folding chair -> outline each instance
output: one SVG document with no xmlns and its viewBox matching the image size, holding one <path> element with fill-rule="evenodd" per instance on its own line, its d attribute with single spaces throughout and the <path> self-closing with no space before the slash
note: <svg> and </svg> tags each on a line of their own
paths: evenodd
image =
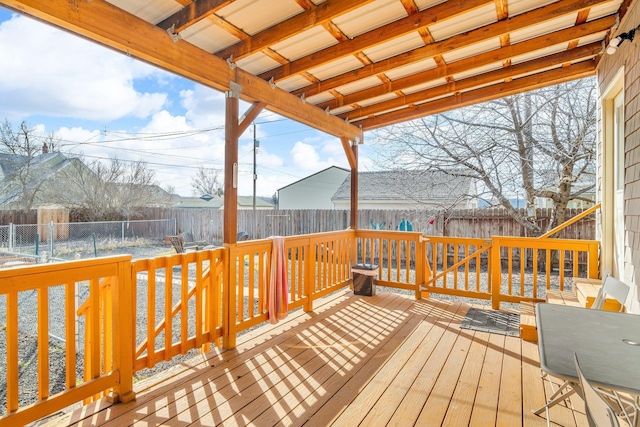
<svg viewBox="0 0 640 427">
<path fill-rule="evenodd" d="M 620 427 L 619 422 L 613 410 L 593 386 L 589 382 L 584 376 L 580 367 L 577 354 L 574 353 L 574 358 L 576 369 L 578 376 L 583 399 L 584 399 L 587 418 L 590 427 Z"/>
<path fill-rule="evenodd" d="M 623 311 L 624 309 L 627 297 L 630 291 L 630 287 L 621 281 L 610 275 L 605 275 L 603 282 L 591 308 L 600 310 L 603 309 L 605 302 L 608 297 L 615 299 L 620 303 L 621 307 L 619 311 Z"/>
</svg>

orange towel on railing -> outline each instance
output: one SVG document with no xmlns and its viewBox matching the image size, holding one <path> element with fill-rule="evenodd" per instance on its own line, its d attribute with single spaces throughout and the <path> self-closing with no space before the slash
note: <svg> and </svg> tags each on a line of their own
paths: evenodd
<svg viewBox="0 0 640 427">
<path fill-rule="evenodd" d="M 275 236 L 270 238 L 272 239 L 272 244 L 271 263 L 269 271 L 269 277 L 266 281 L 266 288 L 264 303 L 264 308 L 268 313 L 268 320 L 273 324 L 286 317 L 288 313 L 288 289 L 287 266 L 287 258 L 285 248 L 285 239 L 282 237 Z"/>
</svg>

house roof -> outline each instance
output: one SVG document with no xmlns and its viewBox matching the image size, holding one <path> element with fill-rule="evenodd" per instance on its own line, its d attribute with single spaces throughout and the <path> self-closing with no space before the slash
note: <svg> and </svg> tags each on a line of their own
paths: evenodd
<svg viewBox="0 0 640 427">
<path fill-rule="evenodd" d="M 472 182 L 471 178 L 452 175 L 439 171 L 413 171 L 398 170 L 394 171 L 360 172 L 358 178 L 358 200 L 379 201 L 403 201 L 420 203 L 439 204 L 446 206 L 457 203 L 469 195 Z M 342 184 L 333 196 L 331 201 L 349 200 L 351 187 L 349 176 Z"/>
<path fill-rule="evenodd" d="M 0 4 L 58 26 L 218 90 L 230 91 L 245 100 L 341 138 L 350 163 L 355 164 L 348 142 L 361 139 L 362 131 L 595 74 L 595 67 L 613 28 L 626 12 L 627 0 L 464 0 L 261 0 L 123 0 L 64 2 L 45 2 L 37 0 L 0 0 Z"/>
<path fill-rule="evenodd" d="M 49 179 L 76 160 L 76 158 L 69 159 L 62 153 L 56 152 L 37 155 L 29 161 L 28 157 L 23 155 L 7 154 L 0 154 L 0 164 L 3 174 L 0 178 L 5 193 L 0 196 L 0 204 L 12 203 L 22 193 L 21 189 L 16 187 L 20 184 L 16 183 L 15 173 L 25 166 L 30 161 L 27 185 L 34 188 L 45 180 Z"/>
<path fill-rule="evenodd" d="M 341 167 L 335 166 L 331 166 L 312 174 L 305 177 L 278 189 L 278 191 L 280 191 L 284 189 L 309 179 L 317 175 L 333 169 L 340 170 L 341 170 L 347 173 L 351 172 L 347 169 Z"/>
<path fill-rule="evenodd" d="M 219 209 L 223 208 L 224 201 L 224 197 L 215 195 L 208 202 L 198 197 L 181 197 L 174 202 L 174 207 L 185 208 L 200 208 Z M 253 207 L 253 196 L 238 196 L 238 207 L 244 208 Z M 259 198 L 256 198 L 256 208 L 274 208 L 273 204 Z"/>
</svg>

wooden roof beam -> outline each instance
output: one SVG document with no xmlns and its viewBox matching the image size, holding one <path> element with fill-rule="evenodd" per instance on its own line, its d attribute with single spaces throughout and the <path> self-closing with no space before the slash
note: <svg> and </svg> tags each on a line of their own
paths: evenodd
<svg viewBox="0 0 640 427">
<path fill-rule="evenodd" d="M 401 19 L 371 30 L 352 39 L 324 49 L 296 60 L 285 66 L 268 71 L 259 76 L 266 80 L 273 78 L 278 81 L 288 77 L 355 53 L 416 31 L 422 27 L 426 27 L 434 22 L 441 22 L 491 3 L 494 0 L 450 0 Z"/>
<path fill-rule="evenodd" d="M 595 75 L 595 61 L 584 61 L 565 68 L 560 68 L 498 84 L 447 97 L 442 99 L 421 104 L 363 120 L 357 123 L 362 125 L 364 131 L 374 129 L 430 115 L 436 114 L 479 103 L 493 100 L 520 93 L 566 82 Z"/>
<path fill-rule="evenodd" d="M 339 117 L 353 121 L 363 117 L 374 115 L 378 112 L 391 110 L 405 105 L 422 102 L 443 96 L 453 92 L 457 92 L 492 83 L 505 79 L 515 78 L 519 75 L 528 74 L 532 72 L 554 66 L 592 58 L 600 52 L 602 46 L 600 42 L 596 42 L 581 47 L 540 58 L 485 73 L 420 91 L 397 98 L 375 104 L 339 115 Z"/>
<path fill-rule="evenodd" d="M 315 104 L 320 108 L 324 109 L 328 107 L 331 109 L 359 102 L 385 94 L 391 91 L 402 90 L 426 82 L 448 77 L 497 62 L 509 60 L 514 57 L 539 49 L 543 46 L 550 46 L 561 43 L 568 43 L 575 39 L 606 30 L 617 21 L 614 14 L 582 25 L 561 30 L 512 45 L 507 46 L 434 68 L 392 81 L 389 85 L 380 85 L 351 93 L 340 98 Z M 575 28 L 579 29 L 579 35 L 576 34 Z"/>
<path fill-rule="evenodd" d="M 216 55 L 224 59 L 233 56 L 234 60 L 243 58 L 247 56 L 318 25 L 323 25 L 336 17 L 349 12 L 374 0 L 327 0 L 327 1 L 277 24 L 231 46 L 216 52 Z"/>
<path fill-rule="evenodd" d="M 605 3 L 609 0 L 560 0 L 560 1 L 544 6 L 502 21 L 479 28 L 463 34 L 457 35 L 441 41 L 397 55 L 361 68 L 345 73 L 299 89 L 292 92 L 298 96 L 304 94 L 308 97 L 351 82 L 378 74 L 422 60 L 434 57 L 438 55 L 462 48 L 471 44 L 484 41 L 549 20 L 571 13 L 575 13 L 601 3 Z M 582 31 L 577 27 L 572 27 L 576 31 Z"/>
<path fill-rule="evenodd" d="M 90 2 L 76 2 L 41 0 L 0 0 L 0 4 L 22 13 L 50 23 L 124 53 L 145 61 L 214 89 L 228 91 L 233 81 L 242 87 L 241 98 L 250 102 L 264 101 L 270 110 L 287 117 L 337 137 L 345 137 L 352 141 L 362 138 L 362 131 L 358 128 L 310 104 L 304 103 L 300 99 L 237 67 L 232 67 L 225 61 L 193 45 L 181 40 L 174 42 L 167 32 L 103 0 L 94 0 Z"/>
<path fill-rule="evenodd" d="M 199 0 L 189 4 L 177 12 L 157 24 L 157 26 L 166 31 L 173 27 L 172 33 L 176 34 L 203 19 L 204 19 L 213 14 L 218 10 L 232 3 L 235 0 Z"/>
</svg>

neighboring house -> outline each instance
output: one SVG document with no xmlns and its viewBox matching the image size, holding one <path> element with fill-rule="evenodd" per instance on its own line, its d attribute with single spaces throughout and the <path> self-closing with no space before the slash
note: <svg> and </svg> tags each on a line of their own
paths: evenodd
<svg viewBox="0 0 640 427">
<path fill-rule="evenodd" d="M 180 197 L 174 201 L 173 207 L 178 208 L 205 209 L 223 209 L 224 205 L 223 204 L 224 200 L 223 196 L 214 195 L 207 200 L 201 197 Z M 253 196 L 238 196 L 238 210 L 248 210 L 253 209 Z M 260 198 L 256 198 L 256 210 L 265 210 L 274 209 L 274 205 Z"/>
<path fill-rule="evenodd" d="M 333 209 L 334 205 L 332 201 L 332 198 L 340 186 L 350 175 L 350 171 L 336 166 L 332 166 L 278 189 L 278 209 Z"/>
<path fill-rule="evenodd" d="M 477 193 L 475 181 L 467 177 L 456 176 L 439 171 L 409 171 L 399 170 L 396 171 L 360 172 L 358 178 L 358 209 L 403 209 L 421 207 L 437 209 L 450 208 L 456 208 L 460 209 L 477 207 Z M 347 177 L 331 199 L 336 209 L 349 209 L 351 192 L 350 177 Z"/>
<path fill-rule="evenodd" d="M 42 200 L 38 195 L 38 191 L 43 185 L 56 179 L 56 175 L 60 174 L 63 170 L 70 167 L 80 160 L 76 158 L 68 158 L 62 153 L 54 152 L 56 153 L 44 153 L 34 157 L 29 160 L 28 156 L 0 153 L 0 206 L 7 208 L 21 208 L 21 200 L 24 193 L 22 188 L 23 180 L 26 185 L 29 192 L 35 192 L 34 205 L 48 204 L 46 200 Z M 28 167 L 28 173 L 21 173 Z"/>
</svg>

